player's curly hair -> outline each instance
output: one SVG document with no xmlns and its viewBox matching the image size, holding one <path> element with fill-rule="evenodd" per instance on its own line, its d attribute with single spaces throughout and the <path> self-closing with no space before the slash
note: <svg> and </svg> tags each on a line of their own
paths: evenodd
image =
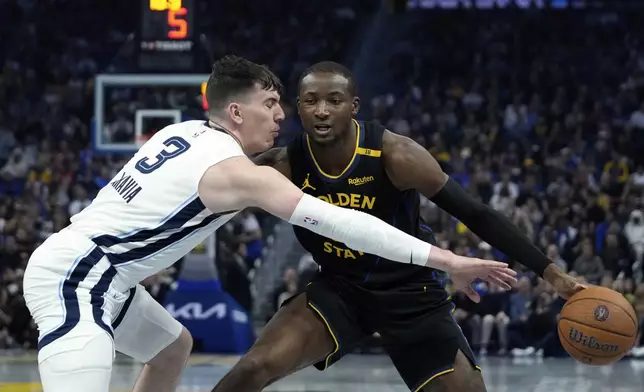
<svg viewBox="0 0 644 392">
<path fill-rule="evenodd" d="M 284 88 L 279 78 L 267 67 L 237 56 L 229 55 L 220 59 L 213 64 L 212 71 L 209 78 L 206 89 L 206 99 L 210 109 L 222 109 L 228 105 L 232 100 L 251 90 L 257 85 L 263 89 L 268 90 L 274 90 L 282 96 Z"/>
</svg>

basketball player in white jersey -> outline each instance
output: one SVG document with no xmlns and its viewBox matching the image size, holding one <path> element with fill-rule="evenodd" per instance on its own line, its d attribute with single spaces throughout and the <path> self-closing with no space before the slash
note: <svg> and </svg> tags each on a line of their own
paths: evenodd
<svg viewBox="0 0 644 392">
<path fill-rule="evenodd" d="M 271 148 L 285 114 L 279 103 L 282 86 L 277 77 L 265 67 L 237 57 L 227 57 L 215 63 L 207 87 L 210 122 L 190 121 L 166 127 L 151 138 L 97 196 L 90 206 L 71 218 L 71 224 L 45 241 L 31 256 L 24 278 L 24 295 L 29 309 L 39 328 L 39 370 L 45 392 L 108 392 L 115 349 L 145 364 L 133 390 L 137 392 L 163 392 L 176 390 L 192 344 L 190 334 L 139 285 L 140 281 L 170 266 L 244 207 L 256 206 L 290 222 L 345 243 L 352 248 L 402 262 L 426 265 L 447 271 L 465 283 L 480 278 L 505 286 L 516 279 L 504 263 L 460 257 L 407 235 L 370 215 L 334 206 L 307 195 L 272 168 L 255 166 L 247 156 Z"/>
</svg>

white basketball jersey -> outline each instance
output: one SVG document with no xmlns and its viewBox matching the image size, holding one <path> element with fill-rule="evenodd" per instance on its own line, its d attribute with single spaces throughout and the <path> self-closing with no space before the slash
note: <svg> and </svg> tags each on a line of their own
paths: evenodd
<svg viewBox="0 0 644 392">
<path fill-rule="evenodd" d="M 72 218 L 68 230 L 82 234 L 92 240 L 105 254 L 118 273 L 120 282 L 132 285 L 170 266 L 234 216 L 236 212 L 221 214 L 212 214 L 204 205 L 198 196 L 198 183 L 208 168 L 228 158 L 244 155 L 240 145 L 229 134 L 209 128 L 203 121 L 189 121 L 165 127 L 148 140 L 123 168 L 98 194 L 90 205 Z"/>
</svg>

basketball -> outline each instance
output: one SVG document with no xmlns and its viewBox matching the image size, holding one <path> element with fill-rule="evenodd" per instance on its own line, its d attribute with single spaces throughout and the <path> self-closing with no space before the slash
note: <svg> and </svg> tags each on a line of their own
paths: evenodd
<svg viewBox="0 0 644 392">
<path fill-rule="evenodd" d="M 591 365 L 605 365 L 613 363 L 622 358 L 634 345 L 638 330 L 638 322 L 633 308 L 623 295 L 610 289 L 602 287 L 591 287 L 576 294 L 569 299 L 561 311 L 558 326 L 558 332 L 561 343 L 565 350 L 573 357 L 580 362 Z"/>
</svg>

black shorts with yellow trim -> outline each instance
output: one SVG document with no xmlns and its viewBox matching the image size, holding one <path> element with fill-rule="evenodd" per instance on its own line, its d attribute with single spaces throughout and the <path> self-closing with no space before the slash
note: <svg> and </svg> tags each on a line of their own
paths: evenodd
<svg viewBox="0 0 644 392">
<path fill-rule="evenodd" d="M 446 296 L 440 301 L 422 299 L 431 293 L 416 293 L 412 290 L 378 292 L 365 290 L 356 285 L 350 284 L 338 277 L 326 277 L 321 273 L 306 287 L 305 291 L 310 309 L 321 318 L 332 337 L 335 345 L 334 350 L 322 361 L 313 365 L 320 370 L 324 370 L 352 351 L 375 332 L 380 334 L 383 346 L 404 381 L 411 391 L 419 391 L 426 385 L 439 376 L 452 372 L 458 350 L 462 351 L 469 359 L 473 367 L 480 370 L 476 364 L 474 355 L 460 328 L 453 318 L 451 301 Z"/>
</svg>

